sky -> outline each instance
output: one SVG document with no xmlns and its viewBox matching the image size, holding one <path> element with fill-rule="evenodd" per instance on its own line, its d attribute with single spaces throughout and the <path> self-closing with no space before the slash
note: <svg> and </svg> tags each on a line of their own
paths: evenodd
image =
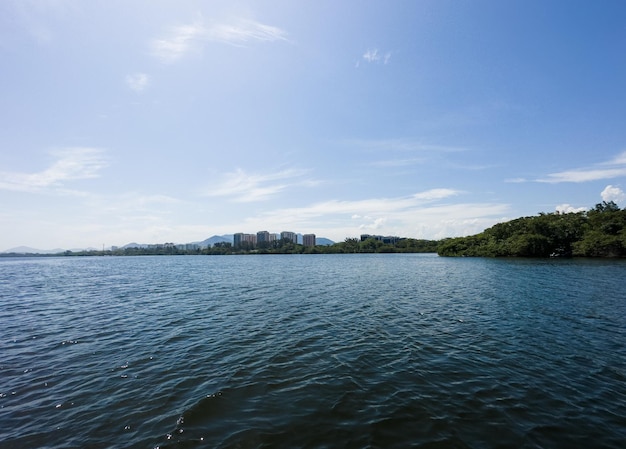
<svg viewBox="0 0 626 449">
<path fill-rule="evenodd" d="M 217 235 L 263 231 L 311 233 L 337 241 L 368 234 L 434 239 L 475 234 L 501 221 L 544 213 L 581 211 L 607 200 L 626 208 L 626 3 L 622 0 L 341 0 L 162 1 L 158 0 L 2 0 L 0 10 L 0 252 L 22 245 L 43 249 L 101 248 L 136 243 L 195 242 Z"/>
</svg>

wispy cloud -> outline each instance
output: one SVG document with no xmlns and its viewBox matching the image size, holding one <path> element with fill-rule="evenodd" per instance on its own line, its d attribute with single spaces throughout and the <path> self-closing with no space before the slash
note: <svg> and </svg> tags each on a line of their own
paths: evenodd
<svg viewBox="0 0 626 449">
<path fill-rule="evenodd" d="M 446 188 L 438 188 L 415 193 L 411 196 L 375 198 L 349 201 L 345 200 L 331 200 L 300 207 L 274 210 L 265 212 L 257 217 L 251 217 L 243 223 L 251 229 L 262 227 L 272 229 L 304 229 L 330 238 L 341 239 L 361 233 L 378 233 L 423 238 L 439 238 L 477 233 L 496 222 L 505 220 L 510 207 L 506 204 L 474 203 L 456 203 L 452 200 L 464 192 Z"/>
<path fill-rule="evenodd" d="M 218 185 L 204 193 L 208 196 L 212 196 L 229 197 L 238 202 L 249 202 L 266 200 L 291 186 L 298 185 L 310 186 L 312 181 L 300 178 L 309 171 L 301 169 L 294 169 L 292 168 L 272 173 L 262 174 L 250 174 L 241 169 L 226 174 Z"/>
<path fill-rule="evenodd" d="M 524 183 L 528 181 L 527 179 L 522 177 L 517 177 L 519 178 L 508 178 L 504 180 L 504 182 L 509 183 Z"/>
<path fill-rule="evenodd" d="M 388 52 L 382 53 L 376 48 L 372 48 L 366 50 L 356 64 L 357 69 L 359 67 L 361 62 L 372 64 L 380 64 L 387 65 L 391 60 L 392 53 Z"/>
<path fill-rule="evenodd" d="M 170 63 L 178 60 L 190 52 L 208 42 L 218 42 L 238 46 L 242 46 L 255 41 L 266 42 L 287 40 L 287 33 L 280 28 L 264 24 L 251 20 L 241 20 L 231 23 L 213 23 L 205 25 L 202 18 L 191 24 L 174 26 L 166 36 L 152 41 L 152 50 L 155 56 L 164 62 Z"/>
<path fill-rule="evenodd" d="M 408 138 L 406 139 L 400 138 L 398 139 L 347 139 L 341 142 L 347 145 L 361 148 L 365 150 L 406 152 L 435 153 L 446 153 L 467 151 L 466 147 L 427 144 Z"/>
<path fill-rule="evenodd" d="M 369 49 L 362 55 L 362 59 L 369 63 L 381 63 L 385 64 L 389 63 L 391 56 L 391 52 L 386 52 L 384 55 L 379 53 L 379 49 L 375 48 L 373 49 Z"/>
<path fill-rule="evenodd" d="M 597 164 L 591 167 L 581 168 L 552 173 L 547 175 L 547 177 L 538 179 L 535 181 L 546 183 L 554 183 L 571 182 L 575 183 L 617 178 L 617 177 L 626 176 L 626 151 L 611 160 Z"/>
<path fill-rule="evenodd" d="M 395 167 L 406 167 L 412 165 L 421 164 L 427 160 L 424 158 L 407 158 L 403 159 L 394 159 L 375 161 L 370 163 L 371 166 L 380 167 L 386 167 L 390 168 Z"/>
<path fill-rule="evenodd" d="M 51 152 L 56 159 L 52 165 L 43 171 L 32 173 L 0 172 L 0 189 L 18 191 L 35 192 L 44 190 L 52 187 L 59 188 L 69 181 L 99 177 L 99 171 L 109 165 L 103 150 L 95 148 L 74 147 Z"/>
<path fill-rule="evenodd" d="M 263 24 L 250 20 L 242 20 L 234 24 L 218 24 L 208 27 L 207 31 L 207 35 L 210 40 L 236 45 L 241 45 L 251 41 L 262 41 L 266 42 L 277 41 L 287 41 L 287 33 L 280 28 Z"/>
<path fill-rule="evenodd" d="M 381 155 L 383 159 L 370 161 L 368 165 L 387 168 L 404 167 L 432 163 L 433 160 L 437 160 L 441 165 L 442 155 L 467 151 L 467 148 L 455 146 L 451 146 L 427 144 L 419 141 L 407 138 L 401 138 L 397 139 L 350 139 L 342 141 L 341 143 L 360 151 L 364 151 L 375 155 L 374 157 Z M 461 168 L 483 169 L 483 167 L 463 165 Z"/>
<path fill-rule="evenodd" d="M 132 90 L 139 93 L 143 91 L 148 87 L 149 83 L 149 76 L 144 73 L 135 73 L 126 76 L 125 81 L 127 86 Z"/>
</svg>

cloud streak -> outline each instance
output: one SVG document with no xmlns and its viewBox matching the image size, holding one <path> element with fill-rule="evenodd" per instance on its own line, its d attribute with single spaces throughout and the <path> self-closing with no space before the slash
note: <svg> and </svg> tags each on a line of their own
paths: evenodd
<svg viewBox="0 0 626 449">
<path fill-rule="evenodd" d="M 593 181 L 605 179 L 611 179 L 623 176 L 626 176 L 626 151 L 619 155 L 610 161 L 601 163 L 591 167 L 568 170 L 552 173 L 543 178 L 537 179 L 536 182 L 549 183 L 561 183 L 565 182 L 576 183 Z"/>
<path fill-rule="evenodd" d="M 262 42 L 287 41 L 287 33 L 280 28 L 264 24 L 251 20 L 241 20 L 231 23 L 214 23 L 205 25 L 201 19 L 191 24 L 172 27 L 167 36 L 153 40 L 151 44 L 153 54 L 163 62 L 168 63 L 175 62 L 194 50 L 209 42 L 214 42 L 238 46 L 242 46 L 255 41 Z"/>
<path fill-rule="evenodd" d="M 331 200 L 317 203 L 303 207 L 280 209 L 266 212 L 257 217 L 251 217 L 243 223 L 251 229 L 259 228 L 280 229 L 297 229 L 336 239 L 372 232 L 384 234 L 436 239 L 445 237 L 474 234 L 506 218 L 510 208 L 507 204 L 457 203 L 451 202 L 452 198 L 464 193 L 455 189 L 437 188 L 402 197 L 373 198 L 353 201 Z"/>
<path fill-rule="evenodd" d="M 263 174 L 250 174 L 241 169 L 238 169 L 233 172 L 226 174 L 220 184 L 215 187 L 208 190 L 204 195 L 215 197 L 229 197 L 238 202 L 250 202 L 266 200 L 276 195 L 290 186 L 299 185 L 311 186 L 311 180 L 301 180 L 300 178 L 308 172 L 307 170 L 297 169 L 287 169 L 273 173 Z"/>
<path fill-rule="evenodd" d="M 467 148 L 455 146 L 425 144 L 416 140 L 408 139 L 374 139 L 370 140 L 364 139 L 350 139 L 342 141 L 342 143 L 350 146 L 359 147 L 366 150 L 384 151 L 432 153 L 451 153 L 467 151 Z"/>
<path fill-rule="evenodd" d="M 29 192 L 39 192 L 53 187 L 59 188 L 69 181 L 99 177 L 99 171 L 108 166 L 108 162 L 104 155 L 104 151 L 100 149 L 84 147 L 73 147 L 51 152 L 58 159 L 51 166 L 41 172 L 30 173 L 0 172 L 0 189 L 7 190 Z"/>
</svg>

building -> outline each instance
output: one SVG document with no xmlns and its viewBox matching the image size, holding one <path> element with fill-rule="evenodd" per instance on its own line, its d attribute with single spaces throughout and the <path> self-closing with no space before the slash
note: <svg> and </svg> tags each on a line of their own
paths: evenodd
<svg viewBox="0 0 626 449">
<path fill-rule="evenodd" d="M 316 246 L 316 235 L 314 234 L 304 234 L 303 237 L 303 245 L 306 246 Z"/>
<path fill-rule="evenodd" d="M 233 235 L 233 248 L 240 248 L 244 245 L 247 249 L 251 249 L 255 247 L 257 242 L 257 235 L 253 234 L 237 233 Z"/>
<path fill-rule="evenodd" d="M 401 240 L 402 240 L 402 238 L 394 236 L 386 236 L 376 235 L 362 234 L 360 237 L 361 242 L 363 242 L 368 239 L 371 238 L 375 240 L 379 241 L 385 244 L 394 244 L 394 245 Z"/>
<path fill-rule="evenodd" d="M 256 235 L 257 245 L 266 242 L 270 242 L 270 235 L 268 231 L 258 231 Z"/>
<path fill-rule="evenodd" d="M 297 234 L 293 232 L 286 231 L 282 231 L 280 235 L 280 238 L 285 242 L 289 241 L 293 243 L 297 243 Z"/>
</svg>

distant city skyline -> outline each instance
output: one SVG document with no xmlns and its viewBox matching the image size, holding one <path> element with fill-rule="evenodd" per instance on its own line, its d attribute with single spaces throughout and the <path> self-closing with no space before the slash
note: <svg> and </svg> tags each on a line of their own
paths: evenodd
<svg viewBox="0 0 626 449">
<path fill-rule="evenodd" d="M 525 0 L 460 2 L 451 0 L 400 0 L 288 2 L 269 0 L 146 2 L 101 2 L 4 0 L 0 6 L 0 226 L 0 251 L 24 245 L 36 248 L 99 248 L 131 242 L 192 242 L 242 229 L 302 230 L 337 241 L 367 233 L 434 240 L 478 233 L 496 223 L 542 212 L 585 210 L 606 199 L 626 208 L 626 57 L 626 1 L 614 0 L 599 2 Z"/>
</svg>

